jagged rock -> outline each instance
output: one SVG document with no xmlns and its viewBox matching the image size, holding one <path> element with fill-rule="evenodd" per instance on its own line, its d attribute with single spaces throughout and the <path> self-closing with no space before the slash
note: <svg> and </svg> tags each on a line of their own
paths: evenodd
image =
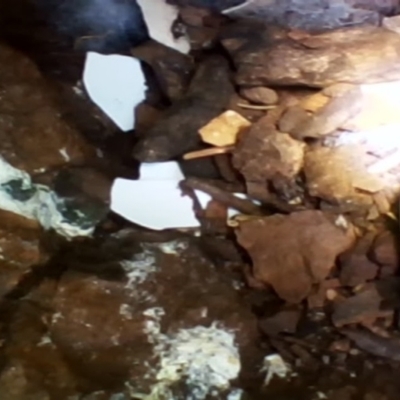
<svg viewBox="0 0 400 400">
<path fill-rule="evenodd" d="M 214 56 L 206 59 L 198 68 L 185 96 L 178 100 L 168 109 L 154 126 L 149 130 L 135 147 L 133 151 L 133 156 L 140 161 L 147 162 L 165 161 L 182 155 L 187 152 L 198 149 L 201 145 L 201 141 L 198 130 L 225 110 L 233 93 L 233 86 L 230 80 L 230 73 L 228 63 L 221 56 Z"/>
<path fill-rule="evenodd" d="M 326 278 L 334 265 L 337 256 L 352 246 L 354 242 L 354 236 L 350 227 L 344 229 L 336 225 L 322 211 L 303 211 L 293 213 L 287 216 L 278 214 L 268 217 L 252 219 L 242 222 L 236 232 L 239 243 L 247 250 L 253 261 L 253 272 L 255 279 L 273 287 L 281 298 L 291 303 L 298 303 L 309 295 L 313 284 L 319 283 Z"/>
<path fill-rule="evenodd" d="M 15 214 L 0 210 L 0 299 L 15 290 L 24 279 L 29 278 L 30 274 L 37 268 L 43 265 L 48 260 L 49 255 L 44 249 L 41 243 L 42 235 L 43 231 L 38 223 Z"/>
<path fill-rule="evenodd" d="M 179 99 L 183 96 L 188 86 L 194 70 L 194 65 L 190 57 L 179 52 L 173 49 L 154 41 L 149 41 L 132 49 L 131 54 L 136 58 L 145 62 L 150 65 L 161 88 L 164 95 L 172 101 Z"/>
<path fill-rule="evenodd" d="M 255 22 L 245 22 L 228 26 L 223 33 L 222 42 L 224 46 L 231 55 L 237 69 L 236 83 L 241 86 L 277 86 L 300 85 L 312 87 L 323 87 L 342 82 L 357 84 L 384 82 L 400 79 L 398 34 L 384 28 L 372 26 L 362 26 L 338 29 L 319 34 L 295 33 L 289 33 L 266 24 Z"/>
</svg>

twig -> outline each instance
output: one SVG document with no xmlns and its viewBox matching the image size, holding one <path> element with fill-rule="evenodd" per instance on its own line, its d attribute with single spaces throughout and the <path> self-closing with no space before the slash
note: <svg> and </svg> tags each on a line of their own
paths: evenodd
<svg viewBox="0 0 400 400">
<path fill-rule="evenodd" d="M 252 201 L 245 199 L 241 199 L 235 196 L 231 193 L 225 191 L 209 183 L 197 178 L 188 178 L 182 182 L 182 185 L 187 188 L 194 190 L 199 190 L 208 194 L 214 199 L 228 207 L 233 208 L 244 214 L 253 215 L 263 215 L 261 208 L 253 203 Z"/>
<path fill-rule="evenodd" d="M 234 147 L 232 146 L 226 146 L 222 147 L 214 147 L 196 151 L 190 152 L 185 154 L 183 157 L 184 160 L 189 160 L 198 158 L 214 156 L 231 152 L 232 151 Z"/>
<path fill-rule="evenodd" d="M 240 103 L 237 104 L 237 105 L 242 108 L 246 109 L 255 110 L 269 110 L 274 109 L 278 106 L 276 105 L 255 105 Z"/>
</svg>

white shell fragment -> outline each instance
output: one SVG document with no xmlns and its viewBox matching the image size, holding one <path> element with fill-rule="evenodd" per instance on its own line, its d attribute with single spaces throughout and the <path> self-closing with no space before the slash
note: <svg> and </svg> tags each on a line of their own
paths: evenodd
<svg viewBox="0 0 400 400">
<path fill-rule="evenodd" d="M 193 203 L 189 196 L 183 196 L 178 186 L 179 182 L 174 180 L 168 181 L 156 181 L 130 180 L 118 178 L 113 185 L 111 195 L 111 210 L 129 220 L 137 224 L 151 229 L 158 230 L 173 228 L 184 228 L 199 227 L 199 222 L 194 215 L 193 208 Z"/>
<path fill-rule="evenodd" d="M 195 215 L 193 201 L 189 196 L 183 196 L 178 183 L 185 178 L 177 162 L 163 162 L 161 163 L 143 163 L 140 168 L 140 180 L 132 180 L 119 178 L 114 181 L 111 192 L 111 210 L 134 223 L 155 230 L 178 228 L 195 228 L 201 226 Z M 209 195 L 200 191 L 194 191 L 201 206 L 205 208 L 211 199 Z M 237 210 L 228 209 L 229 219 L 238 214 Z M 234 194 L 238 197 L 246 197 L 242 194 Z"/>
<path fill-rule="evenodd" d="M 93 102 L 123 131 L 128 131 L 134 129 L 134 111 L 137 105 L 141 103 L 145 98 L 146 84 L 145 78 L 139 61 L 132 57 L 117 55 L 103 55 L 93 52 L 88 52 L 86 58 L 83 76 L 83 81 L 86 91 Z"/>
<path fill-rule="evenodd" d="M 268 385 L 274 376 L 277 376 L 283 379 L 287 377 L 291 371 L 290 367 L 282 358 L 279 354 L 271 354 L 264 358 L 262 371 L 267 373 L 264 381 L 264 385 Z"/>
<path fill-rule="evenodd" d="M 190 45 L 189 41 L 186 37 L 174 38 L 171 28 L 173 23 L 178 18 L 178 10 L 174 5 L 167 4 L 165 0 L 138 0 L 137 2 L 142 10 L 143 16 L 149 32 L 150 37 L 155 40 L 182 53 L 187 54 L 190 50 Z"/>
</svg>

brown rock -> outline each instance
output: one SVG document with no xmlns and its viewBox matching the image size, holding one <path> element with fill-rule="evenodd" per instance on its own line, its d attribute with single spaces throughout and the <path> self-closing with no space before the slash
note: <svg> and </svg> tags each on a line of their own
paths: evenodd
<svg viewBox="0 0 400 400">
<path fill-rule="evenodd" d="M 230 146 L 235 144 L 238 136 L 246 131 L 251 125 L 250 121 L 249 121 L 236 112 L 231 110 L 228 110 L 210 121 L 210 122 L 199 130 L 199 134 L 204 142 L 216 146 Z"/>
<path fill-rule="evenodd" d="M 325 106 L 329 101 L 329 97 L 322 92 L 318 92 L 307 97 L 301 101 L 299 105 L 305 110 L 311 112 L 315 112 Z"/>
<path fill-rule="evenodd" d="M 233 93 L 233 86 L 230 80 L 230 75 L 228 63 L 222 57 L 216 56 L 207 58 L 198 68 L 186 94 L 165 111 L 157 123 L 146 133 L 133 150 L 133 156 L 143 162 L 150 162 L 163 161 L 180 156 L 188 152 L 199 149 L 201 145 L 201 140 L 198 134 L 198 130 L 225 110 Z"/>
<path fill-rule="evenodd" d="M 250 88 L 242 88 L 240 91 L 241 96 L 253 103 L 258 104 L 271 105 L 277 103 L 279 99 L 276 91 L 272 89 L 265 87 L 254 87 Z"/>
<path fill-rule="evenodd" d="M 221 42 L 232 56 L 237 69 L 236 82 L 241 86 L 301 85 L 315 87 L 325 87 L 332 84 L 342 82 L 361 84 L 396 80 L 400 78 L 399 58 L 398 53 L 399 49 L 398 34 L 380 27 L 367 26 L 338 29 L 293 40 L 293 38 L 285 40 L 285 33 L 274 34 L 266 23 L 256 27 L 249 23 L 239 23 L 228 28 Z M 254 30 L 258 30 L 255 36 Z"/>
<path fill-rule="evenodd" d="M 343 286 L 357 286 L 375 278 L 378 273 L 379 267 L 368 259 L 367 255 L 373 239 L 374 239 L 374 235 L 368 235 L 359 240 L 354 248 L 347 251 L 339 256 L 340 264 L 340 281 Z"/>
<path fill-rule="evenodd" d="M 334 278 L 330 278 L 332 279 L 327 279 L 323 281 L 318 285 L 315 286 L 310 294 L 307 299 L 308 308 L 312 309 L 319 308 L 323 308 L 325 304 L 326 300 L 332 301 L 336 299 L 338 296 L 336 289 L 340 287 L 340 283 L 338 279 Z"/>
<path fill-rule="evenodd" d="M 233 155 L 233 164 L 244 176 L 247 181 L 258 181 L 262 182 L 269 179 L 272 179 L 278 175 L 288 178 L 293 178 L 300 170 L 303 164 L 304 144 L 291 138 L 288 134 L 278 132 L 269 121 L 268 116 L 263 118 L 253 125 L 249 131 L 240 138 Z"/>
<path fill-rule="evenodd" d="M 283 114 L 279 121 L 278 126 L 281 132 L 289 133 L 293 131 L 297 126 L 302 124 L 309 119 L 309 115 L 304 108 L 298 105 L 294 105 L 287 108 L 287 110 Z"/>
<path fill-rule="evenodd" d="M 140 103 L 135 109 L 135 133 L 142 135 L 156 123 L 158 118 L 160 118 L 162 112 L 154 107 L 150 105 L 145 103 Z"/>
<path fill-rule="evenodd" d="M 367 169 L 367 154 L 361 146 L 351 145 L 333 148 L 323 147 L 316 147 L 307 152 L 305 156 L 304 167 L 308 189 L 311 195 L 325 200 L 334 204 L 341 203 L 350 208 L 365 208 L 372 205 L 372 198 L 356 189 L 361 189 L 366 192 L 373 193 L 382 189 L 383 184 L 377 177 L 369 173 Z"/>
<path fill-rule="evenodd" d="M 154 243 L 143 245 L 141 250 L 134 255 L 131 250 L 137 246 L 137 237 L 117 233 L 118 239 L 110 237 L 102 245 L 90 243 L 70 252 L 61 260 L 62 268 L 73 267 L 59 280 L 50 308 L 50 315 L 43 319 L 47 324 L 52 347 L 63 354 L 65 362 L 61 365 L 53 365 L 53 376 L 62 377 L 64 367 L 71 374 L 80 378 L 75 382 L 77 390 L 104 389 L 110 387 L 124 389 L 127 382 L 134 382 L 137 390 L 148 393 L 153 386 L 160 367 L 157 356 L 162 338 L 175 338 L 179 331 L 200 327 L 206 329 L 216 322 L 222 327 L 236 332 L 235 339 L 241 356 L 242 366 L 251 375 L 256 372 L 255 361 L 263 359 L 256 345 L 258 336 L 256 320 L 227 276 L 227 270 L 220 271 L 208 261 L 191 241 L 179 240 L 166 243 Z M 30 353 L 40 354 L 29 342 L 21 352 L 19 342 L 14 349 L 18 356 L 14 356 L 25 363 Z M 31 362 L 28 371 L 36 367 L 41 377 L 46 368 L 30 357 Z M 29 334 L 28 327 L 20 327 L 20 336 Z M 123 260 L 122 264 L 116 260 L 116 251 Z M 18 313 L 15 320 L 21 319 Z"/>
<path fill-rule="evenodd" d="M 357 86 L 349 89 L 342 94 L 332 98 L 327 103 L 327 104 L 317 110 L 307 118 L 294 125 L 290 132 L 292 136 L 298 139 L 309 138 L 316 138 L 330 134 L 334 132 L 338 129 L 352 117 L 356 115 L 361 109 L 360 100 L 362 96 L 360 89 Z"/>
<path fill-rule="evenodd" d="M 276 314 L 271 317 L 267 318 L 262 318 L 259 322 L 259 326 L 262 332 L 268 336 L 275 337 L 282 333 L 290 333 L 292 334 L 296 332 L 298 323 L 300 319 L 301 315 L 301 311 L 298 309 L 292 308 L 288 308 L 280 311 Z"/>
<path fill-rule="evenodd" d="M 9 212 L 0 210 L 0 299 L 18 287 L 18 284 L 26 278 L 34 269 L 34 268 L 43 264 L 48 260 L 48 255 L 42 248 L 41 243 L 42 231 L 37 222 Z"/>
<path fill-rule="evenodd" d="M 390 232 L 386 231 L 377 236 L 372 246 L 370 255 L 372 260 L 383 266 L 389 266 L 396 270 L 398 269 L 399 265 L 399 240 L 397 236 Z"/>
<path fill-rule="evenodd" d="M 135 57 L 145 62 L 150 65 L 155 74 L 157 81 L 165 95 L 171 100 L 175 100 L 181 98 L 184 94 L 188 86 L 194 70 L 194 66 L 190 57 L 179 52 L 169 47 L 163 45 L 155 41 L 150 41 L 133 48 L 130 53 Z"/>
<path fill-rule="evenodd" d="M 395 16 L 383 18 L 382 22 L 382 26 L 389 30 L 393 31 L 397 33 L 400 33 L 400 16 L 397 15 Z"/>
<path fill-rule="evenodd" d="M 81 163 L 89 158 L 94 157 L 94 151 L 70 125 L 64 120 L 63 116 L 54 105 L 53 94 L 35 66 L 31 61 L 3 44 L 0 48 L 0 62 L 3 67 L 0 82 L 3 91 L 0 100 L 0 105 L 2 116 L 0 120 L 0 154 L 11 164 L 30 173 L 40 170 L 56 168 L 63 165 Z"/>
<path fill-rule="evenodd" d="M 135 364 L 133 359 L 142 358 L 148 358 L 151 353 L 151 347 L 148 342 L 144 329 L 145 319 L 142 312 L 138 312 L 134 299 L 130 298 L 128 290 L 122 282 L 100 279 L 88 274 L 71 272 L 64 275 L 58 286 L 58 290 L 53 302 L 54 313 L 49 327 L 52 340 L 59 350 L 68 356 L 73 371 L 93 381 L 102 381 L 108 385 L 120 382 L 128 378 L 132 368 Z M 136 366 L 136 371 L 145 372 L 140 367 Z"/>
<path fill-rule="evenodd" d="M 381 314 L 380 306 L 382 301 L 382 298 L 374 286 L 373 286 L 343 301 L 335 303 L 332 318 L 332 322 L 336 327 L 340 327 L 351 324 L 363 323 L 364 321 L 371 322 L 377 319 Z"/>
<path fill-rule="evenodd" d="M 305 211 L 293 213 L 287 216 L 281 215 L 249 220 L 241 223 L 236 233 L 239 242 L 249 253 L 253 261 L 253 271 L 255 278 L 273 287 L 281 298 L 292 303 L 298 303 L 310 294 L 312 285 L 320 282 L 326 278 L 334 265 L 336 257 L 342 252 L 351 247 L 354 242 L 354 238 L 350 230 L 344 231 L 329 220 L 327 216 L 321 211 Z"/>
</svg>

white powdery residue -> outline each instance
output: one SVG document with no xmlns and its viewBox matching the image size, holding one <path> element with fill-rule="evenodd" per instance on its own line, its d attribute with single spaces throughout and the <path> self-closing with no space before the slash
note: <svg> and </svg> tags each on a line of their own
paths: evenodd
<svg viewBox="0 0 400 400">
<path fill-rule="evenodd" d="M 179 240 L 176 240 L 168 242 L 158 244 L 158 247 L 163 253 L 168 254 L 175 255 L 179 255 L 181 251 L 185 250 L 188 246 L 186 242 Z"/>
<path fill-rule="evenodd" d="M 268 385 L 274 376 L 277 376 L 283 379 L 287 377 L 291 371 L 290 367 L 282 358 L 279 354 L 272 354 L 265 357 L 263 364 L 262 372 L 266 372 L 266 377 L 264 381 L 264 385 Z"/>
<path fill-rule="evenodd" d="M 141 284 L 147 280 L 148 276 L 156 272 L 157 268 L 155 264 L 156 260 L 152 253 L 146 250 L 142 253 L 138 254 L 134 256 L 133 260 L 125 260 L 120 262 L 120 264 L 126 273 L 128 280 L 127 287 L 133 288 L 137 285 Z"/>
<path fill-rule="evenodd" d="M 231 391 L 227 397 L 227 400 L 241 400 L 241 399 L 243 395 L 243 390 L 241 389 L 235 389 Z"/>
<path fill-rule="evenodd" d="M 54 324 L 58 322 L 58 320 L 59 320 L 63 318 L 62 314 L 59 312 L 52 314 L 51 323 Z"/>
<path fill-rule="evenodd" d="M 149 342 L 154 344 L 154 353 L 160 358 L 160 365 L 156 377 L 158 384 L 153 388 L 153 392 L 161 390 L 168 391 L 168 387 L 177 382 L 183 382 L 190 388 L 190 394 L 186 399 L 191 400 L 204 400 L 212 391 L 225 390 L 229 388 L 230 381 L 237 378 L 241 368 L 239 352 L 235 344 L 235 337 L 233 333 L 219 327 L 215 324 L 209 327 L 199 326 L 192 328 L 179 330 L 175 335 L 165 335 L 160 333 L 160 321 L 162 314 L 157 307 L 146 311 L 144 315 L 148 316 L 144 329 L 149 338 Z"/>
<path fill-rule="evenodd" d="M 121 304 L 119 311 L 119 314 L 129 320 L 131 320 L 133 317 L 132 312 L 132 308 L 130 305 L 126 304 Z"/>
<path fill-rule="evenodd" d="M 35 217 L 45 229 L 54 229 L 59 234 L 68 238 L 87 236 L 91 236 L 94 232 L 95 226 L 91 226 L 87 228 L 83 228 L 66 220 L 57 207 L 57 202 L 58 202 L 56 194 L 45 187 L 37 185 L 38 190 L 35 202 L 36 207 L 35 210 Z"/>
<path fill-rule="evenodd" d="M 58 197 L 46 186 L 33 184 L 29 175 L 25 172 L 13 167 L 0 157 L 0 209 L 18 214 L 27 218 L 37 220 L 46 229 L 53 229 L 58 233 L 68 238 L 80 236 L 90 236 L 94 230 L 94 226 L 92 227 L 83 229 L 77 225 L 68 222 L 60 212 L 57 207 Z M 31 197 L 25 201 L 21 201 L 14 198 L 5 187 L 12 182 L 18 182 L 21 190 L 32 191 Z"/>
<path fill-rule="evenodd" d="M 42 336 L 41 340 L 37 344 L 38 347 L 41 347 L 47 345 L 53 344 L 53 343 L 49 335 L 47 334 L 43 336 Z"/>
<path fill-rule="evenodd" d="M 66 162 L 69 162 L 71 159 L 67 151 L 67 148 L 63 147 L 65 148 L 59 149 L 59 152 L 63 158 Z"/>
</svg>

